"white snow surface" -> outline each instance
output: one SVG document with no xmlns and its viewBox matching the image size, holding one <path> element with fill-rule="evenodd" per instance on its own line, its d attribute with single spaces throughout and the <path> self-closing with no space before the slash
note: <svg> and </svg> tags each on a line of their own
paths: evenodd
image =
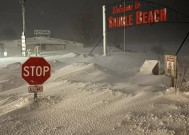
<svg viewBox="0 0 189 135">
<path fill-rule="evenodd" d="M 37 102 L 33 101 L 33 94 L 27 93 L 28 85 L 21 77 L 21 65 L 27 58 L 18 57 L 0 58 L 0 135 L 189 135 L 189 92 L 176 92 L 174 88 L 170 88 L 170 79 L 163 75 L 141 74 L 140 69 L 145 60 L 150 58 L 153 60 L 157 59 L 157 56 L 151 53 L 124 53 L 112 48 L 111 54 L 105 57 L 99 54 L 91 55 L 85 53 L 71 52 L 62 54 L 58 53 L 44 56 L 48 60 L 52 67 L 52 76 L 44 84 L 44 91 L 38 94 L 38 98 Z"/>
<path fill-rule="evenodd" d="M 146 60 L 142 66 L 141 65 L 140 71 L 141 73 L 146 74 L 153 74 L 152 70 L 153 70 L 156 65 L 158 64 L 158 60 Z"/>
</svg>

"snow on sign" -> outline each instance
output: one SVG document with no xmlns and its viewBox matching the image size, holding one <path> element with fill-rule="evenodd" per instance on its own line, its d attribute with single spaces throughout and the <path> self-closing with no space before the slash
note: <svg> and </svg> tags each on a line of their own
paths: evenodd
<svg viewBox="0 0 189 135">
<path fill-rule="evenodd" d="M 51 67 L 49 63 L 42 57 L 30 57 L 22 66 L 22 78 L 31 85 L 39 85 L 44 83 L 50 76 Z"/>
<path fill-rule="evenodd" d="M 165 55 L 165 74 L 168 76 L 172 77 L 176 77 L 176 67 L 177 57 L 172 55 Z"/>
</svg>

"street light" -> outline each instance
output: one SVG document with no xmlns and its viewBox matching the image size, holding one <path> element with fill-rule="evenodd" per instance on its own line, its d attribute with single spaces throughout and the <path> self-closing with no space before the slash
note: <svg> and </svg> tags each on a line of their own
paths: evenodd
<svg viewBox="0 0 189 135">
<path fill-rule="evenodd" d="M 26 30 L 25 27 L 25 1 L 27 0 L 18 0 L 19 2 L 22 6 L 22 15 L 23 29 L 22 28 L 23 32 L 22 30 L 21 40 L 22 52 L 22 56 L 26 56 L 26 48 L 25 35 Z"/>
</svg>

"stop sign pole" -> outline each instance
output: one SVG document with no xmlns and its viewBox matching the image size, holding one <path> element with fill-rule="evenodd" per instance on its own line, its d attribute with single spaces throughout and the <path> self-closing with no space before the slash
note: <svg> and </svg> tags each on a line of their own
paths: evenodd
<svg viewBox="0 0 189 135">
<path fill-rule="evenodd" d="M 30 93 L 34 93 L 34 100 L 38 99 L 37 98 L 37 93 L 41 92 L 43 91 L 43 87 L 42 84 L 50 77 L 51 73 L 51 67 L 49 63 L 42 57 L 30 57 L 26 62 L 22 64 L 22 68 L 21 73 L 23 79 L 30 85 L 28 89 L 29 94 Z"/>
</svg>

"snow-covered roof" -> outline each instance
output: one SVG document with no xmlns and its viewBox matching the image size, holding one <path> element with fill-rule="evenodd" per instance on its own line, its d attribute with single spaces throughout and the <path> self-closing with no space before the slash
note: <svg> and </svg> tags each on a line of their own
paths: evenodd
<svg viewBox="0 0 189 135">
<path fill-rule="evenodd" d="M 64 40 L 60 39 L 58 39 L 47 37 L 34 37 L 32 38 L 26 38 L 26 44 L 58 44 L 63 45 L 61 44 L 66 44 Z M 20 41 L 19 44 L 21 43 Z"/>
<path fill-rule="evenodd" d="M 74 43 L 79 44 L 83 44 L 83 43 L 75 41 L 72 41 L 60 39 L 47 37 L 33 37 L 29 38 L 26 38 L 26 44 L 29 45 L 43 44 L 41 45 L 45 44 L 54 45 L 59 45 L 72 44 L 76 44 Z M 17 39 L 17 40 L 1 41 L 0 43 L 5 44 L 17 44 L 21 45 L 21 39 Z"/>
</svg>

